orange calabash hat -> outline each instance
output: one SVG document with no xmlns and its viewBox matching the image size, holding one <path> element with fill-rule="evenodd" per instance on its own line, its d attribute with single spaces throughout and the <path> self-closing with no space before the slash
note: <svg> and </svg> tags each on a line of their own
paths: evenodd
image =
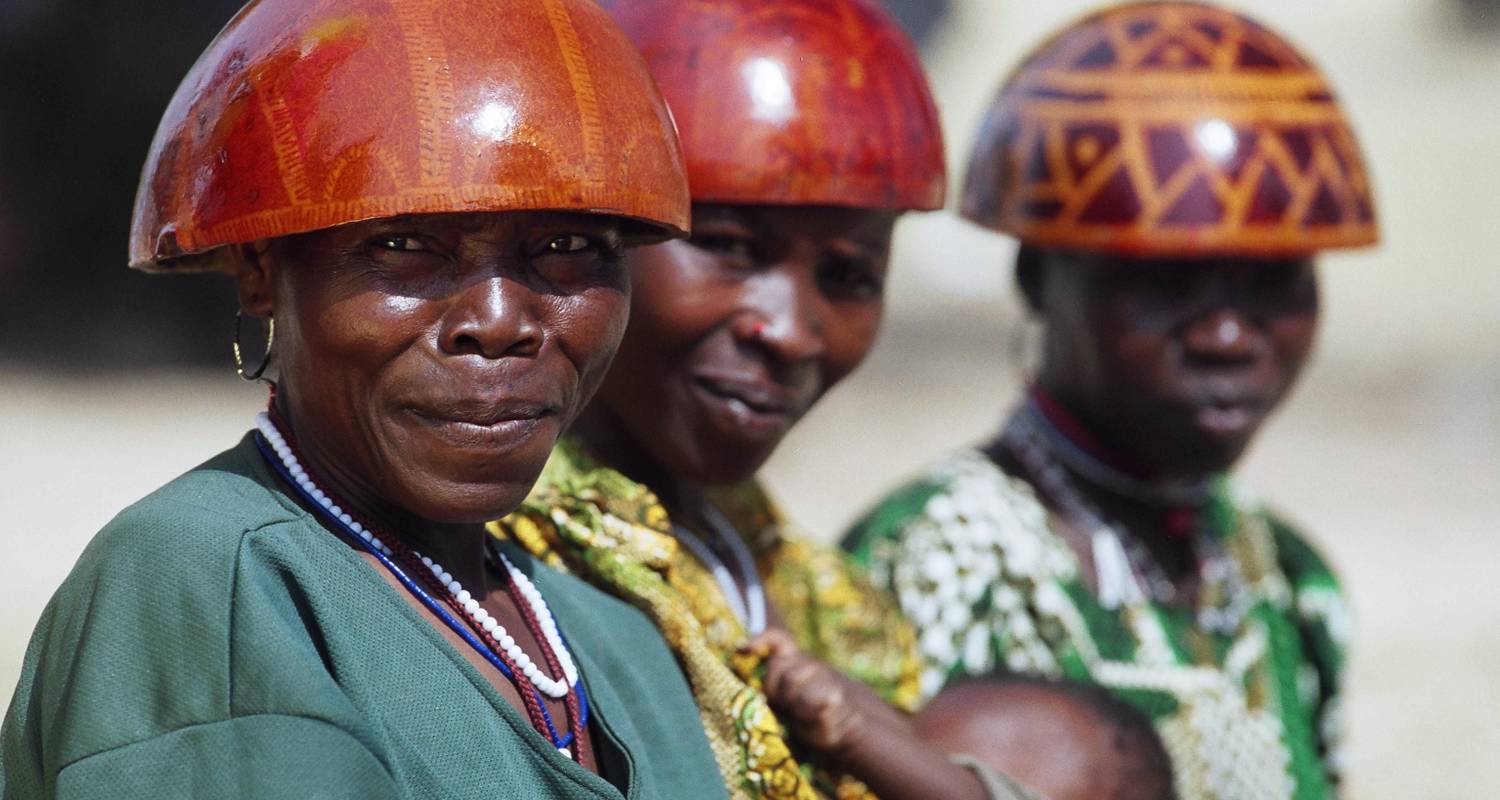
<svg viewBox="0 0 1500 800">
<path fill-rule="evenodd" d="M 668 113 L 633 45 L 603 10 L 585 0 L 252 0 L 213 41 L 178 89 L 151 145 L 137 197 L 131 234 L 130 265 L 149 270 L 222 269 L 218 247 L 408 213 L 562 210 L 615 215 L 637 221 L 639 239 L 652 242 L 684 233 L 691 209 L 679 149 Z"/>
<path fill-rule="evenodd" d="M 930 211 L 944 205 L 945 175 L 941 129 L 925 76 L 909 39 L 892 18 L 870 0 L 618 0 L 606 4 L 640 48 L 675 117 L 683 145 L 693 199 L 700 202 L 817 205 Z"/>
<path fill-rule="evenodd" d="M 1037 245 L 1147 256 L 1302 256 L 1324 249 L 1370 245 L 1378 236 L 1370 184 L 1356 139 L 1323 76 L 1307 58 L 1276 34 L 1244 16 L 1207 5 L 1184 2 L 1150 2 L 1114 7 L 1077 22 L 1038 48 L 1006 82 L 983 124 L 967 176 L 961 213 L 970 220 Z"/>
</svg>

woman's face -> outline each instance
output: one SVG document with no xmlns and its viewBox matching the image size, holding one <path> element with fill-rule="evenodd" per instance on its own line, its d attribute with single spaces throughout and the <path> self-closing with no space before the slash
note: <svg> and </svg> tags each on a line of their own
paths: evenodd
<svg viewBox="0 0 1500 800">
<path fill-rule="evenodd" d="M 629 330 L 597 400 L 608 418 L 665 470 L 684 480 L 702 485 L 724 484 L 748 478 L 760 467 L 786 433 L 824 393 L 858 365 L 873 344 L 883 312 L 883 288 L 896 213 L 845 208 L 726 205 L 694 205 L 692 239 L 636 250 L 630 257 L 634 293 Z"/>
<path fill-rule="evenodd" d="M 578 214 L 514 212 L 414 216 L 353 224 L 273 241 L 245 257 L 240 279 L 242 303 L 253 313 L 276 316 L 280 392 L 303 450 L 337 487 L 421 519 L 444 523 L 476 523 L 504 516 L 526 496 L 556 440 L 595 391 L 622 336 L 628 315 L 629 281 L 622 260 L 618 223 L 606 217 Z"/>
<path fill-rule="evenodd" d="M 1268 416 L 1286 396 L 1308 357 L 1317 327 L 1319 304 L 1316 274 L 1312 260 L 1251 260 L 1158 261 L 1088 254 L 1045 252 L 1038 267 L 1041 286 L 1029 292 L 1048 326 L 1041 384 L 1107 442 L 1152 470 L 1173 475 L 1194 475 L 1225 470 L 1238 459 Z"/>
</svg>

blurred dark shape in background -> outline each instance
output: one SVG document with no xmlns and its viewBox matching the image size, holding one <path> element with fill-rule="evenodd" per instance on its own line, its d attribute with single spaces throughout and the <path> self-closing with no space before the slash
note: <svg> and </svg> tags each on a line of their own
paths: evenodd
<svg viewBox="0 0 1500 800">
<path fill-rule="evenodd" d="M 106 4 L 95 0 L 0 0 L 0 360 L 60 371 L 75 371 L 194 365 L 228 367 L 229 337 L 236 302 L 229 282 L 216 276 L 151 276 L 125 267 L 129 220 L 140 169 L 158 121 L 175 88 L 203 48 L 240 6 L 240 0 L 142 0 Z M 948 0 L 883 0 L 921 43 L 948 9 Z"/>
<path fill-rule="evenodd" d="M 125 268 L 127 233 L 136 184 L 155 127 L 175 87 L 209 40 L 240 6 L 239 0 L 157 0 L 104 4 L 95 0 L 3 0 L 0 4 L 0 186 L 0 348 L 0 357 L 61 370 L 225 362 L 234 300 L 225 280 L 152 277 Z"/>
<path fill-rule="evenodd" d="M 1460 24 L 1461 28 L 1472 33 L 1487 35 L 1500 31 L 1500 0 L 1455 0 L 1460 12 Z"/>
<path fill-rule="evenodd" d="M 924 50 L 934 31 L 949 11 L 950 5 L 949 0 L 881 0 L 882 4 L 894 15 L 913 39 Z"/>
</svg>

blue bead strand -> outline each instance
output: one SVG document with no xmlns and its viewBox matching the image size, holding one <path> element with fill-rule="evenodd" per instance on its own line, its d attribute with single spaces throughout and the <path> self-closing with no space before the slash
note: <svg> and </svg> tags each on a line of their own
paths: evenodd
<svg viewBox="0 0 1500 800">
<path fill-rule="evenodd" d="M 255 442 L 265 460 L 291 490 L 303 499 L 305 505 L 314 510 L 318 517 L 363 550 L 376 558 L 404 587 L 471 647 L 517 686 L 517 690 L 523 690 L 510 669 L 497 654 L 475 636 L 466 624 L 456 619 L 442 603 L 434 598 L 391 559 L 357 534 L 343 521 L 333 516 L 295 480 L 263 434 L 257 431 L 254 435 Z M 555 748 L 562 749 L 571 746 L 574 737 L 571 731 L 564 735 L 559 734 L 545 701 L 540 692 L 532 688 L 548 729 L 548 736 Z M 581 727 L 587 727 L 590 709 L 581 674 L 573 687 L 579 701 Z"/>
</svg>

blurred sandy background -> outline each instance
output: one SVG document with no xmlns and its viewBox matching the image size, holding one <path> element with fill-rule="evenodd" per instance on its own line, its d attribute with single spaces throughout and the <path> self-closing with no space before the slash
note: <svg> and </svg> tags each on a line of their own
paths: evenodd
<svg viewBox="0 0 1500 800">
<path fill-rule="evenodd" d="M 1386 234 L 1379 250 L 1328 257 L 1324 263 L 1326 318 L 1321 350 L 1293 401 L 1256 446 L 1242 477 L 1315 533 L 1344 575 L 1358 612 L 1351 715 L 1351 797 L 1375 799 L 1500 797 L 1500 633 L 1500 582 L 1494 578 L 1500 523 L 1500 87 L 1500 15 L 1483 0 L 1257 0 L 1243 6 L 1315 54 L 1341 92 L 1372 161 Z M 56 263 L 67 282 L 38 282 L 40 250 L 25 238 L 44 222 L 31 199 L 54 184 L 48 165 L 4 149 L 16 130 L 0 121 L 0 523 L 0 693 L 8 698 L 30 630 L 51 592 L 96 529 L 130 501 L 237 440 L 265 396 L 233 378 L 227 350 L 232 300 L 227 286 L 200 279 L 130 276 L 121 263 L 129 196 L 102 203 L 101 229 L 74 225 L 77 247 L 118 254 L 90 264 Z M 886 333 L 866 368 L 833 393 L 777 454 L 768 474 L 789 508 L 818 536 L 830 538 L 884 489 L 931 458 L 992 433 L 1023 375 L 1025 328 L 1010 289 L 1010 243 L 939 213 L 902 223 Z M 1093 5 L 1087 2 L 959 0 L 928 6 L 914 0 L 902 10 L 929 28 L 924 50 L 949 132 L 950 163 L 961 169 L 978 116 L 1001 76 L 1043 34 Z M 153 122 L 175 81 L 233 4 L 217 1 L 212 15 L 180 35 L 196 37 L 147 111 Z M 17 20 L 36 26 L 51 13 L 39 0 L 0 0 L 0 49 L 18 42 Z M 93 275 L 106 276 L 111 290 L 82 312 L 66 298 Z M 29 98 L 0 59 L 0 117 Z M 146 146 L 137 130 L 127 163 L 112 168 L 134 174 Z M 191 312 L 167 315 L 164 296 Z M 151 51 L 139 37 L 120 51 Z"/>
</svg>

